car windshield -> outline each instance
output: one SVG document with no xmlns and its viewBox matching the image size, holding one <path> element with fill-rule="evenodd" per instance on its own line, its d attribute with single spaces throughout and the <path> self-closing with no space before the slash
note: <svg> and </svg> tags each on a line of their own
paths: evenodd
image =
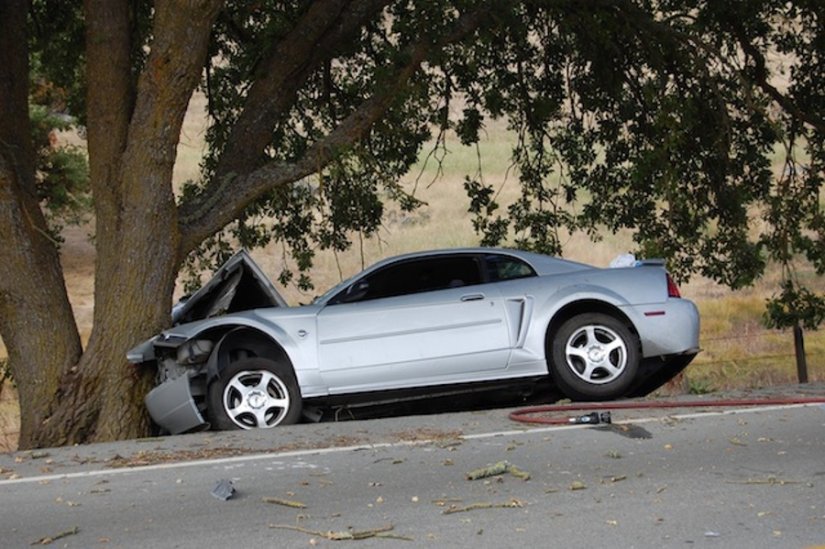
<svg viewBox="0 0 825 549">
<path fill-rule="evenodd" d="M 321 295 L 316 297 L 312 300 L 312 304 L 318 304 L 326 302 L 329 298 L 336 294 L 354 281 L 358 277 L 362 274 L 359 273 L 337 284 L 331 288 Z"/>
</svg>

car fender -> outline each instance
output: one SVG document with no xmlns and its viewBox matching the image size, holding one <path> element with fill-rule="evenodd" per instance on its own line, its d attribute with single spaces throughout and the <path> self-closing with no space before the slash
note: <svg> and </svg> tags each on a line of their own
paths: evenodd
<svg viewBox="0 0 825 549">
<path fill-rule="evenodd" d="M 631 323 L 634 330 L 636 330 L 633 311 L 629 311 L 628 302 L 621 295 L 609 288 L 599 285 L 583 283 L 566 286 L 561 288 L 547 298 L 537 307 L 538 311 L 535 315 L 536 323 L 529 337 L 528 345 L 544 354 L 547 331 L 560 312 L 570 305 L 580 302 L 591 301 L 598 301 L 623 313 Z"/>
<path fill-rule="evenodd" d="M 613 290 L 604 286 L 584 283 L 586 284 L 575 284 L 561 288 L 545 300 L 541 306 L 542 312 L 538 314 L 549 321 L 557 315 L 564 308 L 573 303 L 585 301 L 600 301 L 621 310 L 629 304 L 627 300 Z"/>
<path fill-rule="evenodd" d="M 327 392 L 321 379 L 314 353 L 314 345 L 312 341 L 300 341 L 291 335 L 285 327 L 273 321 L 265 321 L 253 311 L 232 315 L 228 315 L 194 323 L 198 326 L 193 330 L 193 324 L 186 325 L 185 333 L 181 333 L 180 326 L 166 331 L 179 337 L 184 336 L 189 340 L 203 338 L 215 341 L 215 346 L 207 362 L 207 378 L 209 382 L 218 375 L 223 365 L 219 362 L 225 346 L 234 342 L 241 332 L 250 331 L 258 334 L 277 345 L 290 363 L 302 389 L 302 396 L 315 396 Z M 221 332 L 219 339 L 214 336 L 215 332 Z"/>
</svg>

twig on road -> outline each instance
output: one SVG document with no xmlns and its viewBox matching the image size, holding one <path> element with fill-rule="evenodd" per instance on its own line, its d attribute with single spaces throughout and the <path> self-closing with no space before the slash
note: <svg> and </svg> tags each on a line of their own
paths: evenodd
<svg viewBox="0 0 825 549">
<path fill-rule="evenodd" d="M 397 535 L 389 533 L 395 528 L 391 525 L 384 526 L 375 529 L 361 530 L 330 531 L 324 532 L 307 529 L 299 526 L 270 524 L 268 528 L 286 529 L 320 537 L 331 541 L 354 540 L 360 540 L 372 538 L 381 538 L 396 539 L 406 541 L 414 541 L 414 539 L 404 536 Z"/>
</svg>

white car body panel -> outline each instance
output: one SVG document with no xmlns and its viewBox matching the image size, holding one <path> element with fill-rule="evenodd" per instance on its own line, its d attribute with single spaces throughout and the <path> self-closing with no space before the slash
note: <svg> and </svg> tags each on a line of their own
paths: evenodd
<svg viewBox="0 0 825 549">
<path fill-rule="evenodd" d="M 287 308 L 269 281 L 257 281 L 263 274 L 246 253 L 240 251 L 196 297 L 203 302 L 185 302 L 186 323 L 175 326 L 128 352 L 132 363 L 156 361 L 163 374 L 162 384 L 178 379 L 176 389 L 158 390 L 146 400 L 153 418 L 174 433 L 195 428 L 204 423 L 193 403 L 175 401 L 186 397 L 178 378 L 184 371 L 192 383 L 208 384 L 220 371 L 238 343 L 234 338 L 255 334 L 256 350 L 271 343 L 293 367 L 302 399 L 409 389 L 548 376 L 548 328 L 570 308 L 610 310 L 625 318 L 638 337 L 642 359 L 688 355 L 687 362 L 698 350 L 699 319 L 695 304 L 685 299 L 669 297 L 666 275 L 661 264 L 652 263 L 638 267 L 603 269 L 531 253 L 499 249 L 471 248 L 410 254 L 382 261 L 330 290 L 311 305 Z M 443 283 L 437 289 L 377 298 L 359 298 L 356 290 L 372 291 L 384 284 L 396 284 L 396 279 L 380 277 L 394 268 L 404 276 L 412 276 L 413 267 L 433 260 L 433 265 L 464 265 L 470 257 L 480 268 L 481 283 L 474 283 L 467 272 L 456 274 L 457 287 Z M 176 349 L 200 338 L 214 342 L 214 350 L 198 364 L 183 364 L 173 356 Z M 238 281 L 253 285 L 255 299 L 265 299 L 265 308 L 233 310 L 233 291 L 244 292 Z M 487 277 L 500 277 L 509 263 L 535 271 L 535 275 L 499 280 Z M 197 320 L 196 315 L 202 311 L 215 317 Z"/>
</svg>

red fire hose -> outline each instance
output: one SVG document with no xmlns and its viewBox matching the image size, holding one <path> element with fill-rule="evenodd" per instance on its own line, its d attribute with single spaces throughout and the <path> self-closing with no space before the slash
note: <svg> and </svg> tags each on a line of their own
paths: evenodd
<svg viewBox="0 0 825 549">
<path fill-rule="evenodd" d="M 575 403 L 558 405 L 549 405 L 530 407 L 513 411 L 509 415 L 510 419 L 518 422 L 557 425 L 564 424 L 596 424 L 612 422 L 611 410 L 624 409 L 656 409 L 679 408 L 710 408 L 813 404 L 825 404 L 825 397 L 779 397 L 772 398 L 719 399 L 711 400 L 661 401 L 626 402 Z M 561 417 L 548 417 L 548 414 L 557 414 L 563 412 L 584 412 L 588 411 L 592 412 L 584 415 Z"/>
</svg>

